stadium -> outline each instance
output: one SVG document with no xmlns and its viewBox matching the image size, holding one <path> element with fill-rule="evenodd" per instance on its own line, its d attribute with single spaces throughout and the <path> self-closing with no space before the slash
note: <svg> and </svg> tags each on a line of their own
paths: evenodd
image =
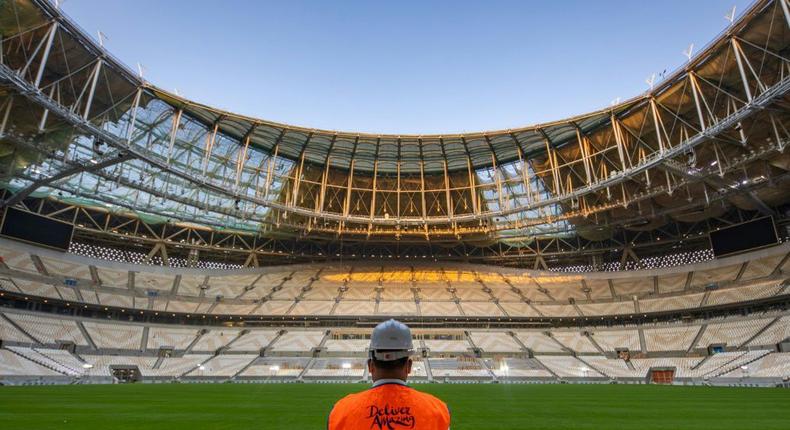
<svg viewBox="0 0 790 430">
<path fill-rule="evenodd" d="M 198 103 L 147 82 L 104 48 L 55 5 L 45 0 L 13 0 L 0 3 L 0 159 L 2 220 L 0 248 L 0 421 L 12 428 L 275 428 L 324 426 L 334 400 L 369 385 L 368 350 L 373 326 L 392 317 L 411 326 L 415 351 L 409 384 L 444 398 L 453 412 L 453 428 L 710 428 L 787 428 L 790 393 L 790 112 L 790 6 L 786 0 L 757 0 L 717 37 L 645 93 L 598 111 L 524 128 L 442 135 L 372 134 L 305 128 L 245 116 Z"/>
</svg>

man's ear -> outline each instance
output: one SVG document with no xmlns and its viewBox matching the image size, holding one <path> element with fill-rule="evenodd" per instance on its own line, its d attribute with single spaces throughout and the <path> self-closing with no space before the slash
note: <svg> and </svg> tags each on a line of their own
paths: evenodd
<svg viewBox="0 0 790 430">
<path fill-rule="evenodd" d="M 407 362 L 407 374 L 411 374 L 412 369 L 413 361 L 410 357 Z"/>
</svg>

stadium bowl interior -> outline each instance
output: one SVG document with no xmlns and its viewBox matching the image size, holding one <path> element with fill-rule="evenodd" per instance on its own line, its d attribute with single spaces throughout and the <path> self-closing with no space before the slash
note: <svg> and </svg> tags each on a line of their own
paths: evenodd
<svg viewBox="0 0 790 430">
<path fill-rule="evenodd" d="M 416 352 L 411 382 L 585 383 L 770 386 L 790 386 L 790 245 L 788 241 L 790 182 L 790 98 L 790 15 L 784 1 L 759 0 L 683 66 L 640 95 L 590 114 L 514 129 L 443 135 L 379 135 L 305 128 L 242 116 L 191 101 L 142 80 L 53 5 L 43 0 L 14 0 L 0 3 L 0 166 L 3 219 L 0 243 L 0 381 L 3 385 L 196 382 L 369 382 L 366 360 L 371 328 L 384 319 L 395 317 L 412 326 Z"/>
</svg>

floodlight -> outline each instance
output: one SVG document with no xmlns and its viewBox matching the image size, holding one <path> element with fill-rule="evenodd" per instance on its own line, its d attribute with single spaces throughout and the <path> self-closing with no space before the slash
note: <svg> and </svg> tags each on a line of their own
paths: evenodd
<svg viewBox="0 0 790 430">
<path fill-rule="evenodd" d="M 349 369 L 351 368 L 351 364 L 347 362 L 343 362 L 345 363 L 342 363 L 341 367 L 344 369 Z"/>
<path fill-rule="evenodd" d="M 202 371 L 205 370 L 205 366 L 203 364 L 199 364 L 201 365 L 198 365 L 198 369 Z"/>
<path fill-rule="evenodd" d="M 270 370 L 276 372 L 280 370 L 280 367 L 278 365 L 274 365 L 270 367 Z"/>
<path fill-rule="evenodd" d="M 82 368 L 87 369 L 89 369 L 93 368 L 93 365 L 88 363 L 83 363 L 82 366 Z"/>
</svg>

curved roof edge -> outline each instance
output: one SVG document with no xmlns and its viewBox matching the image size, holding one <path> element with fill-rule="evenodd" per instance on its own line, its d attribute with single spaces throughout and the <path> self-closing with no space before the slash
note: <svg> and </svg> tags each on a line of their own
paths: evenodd
<svg viewBox="0 0 790 430">
<path fill-rule="evenodd" d="M 659 92 L 673 81 L 684 74 L 686 70 L 702 60 L 712 51 L 725 36 L 739 28 L 747 22 L 747 18 L 760 10 L 770 1 L 758 0 L 752 4 L 729 26 L 707 44 L 688 62 L 678 67 L 651 88 L 643 93 L 611 106 L 553 121 L 512 128 L 487 130 L 458 133 L 428 133 L 424 134 L 406 133 L 385 133 L 363 132 L 323 129 L 272 121 L 227 111 L 185 98 L 163 89 L 136 75 L 125 63 L 114 56 L 105 48 L 97 44 L 91 36 L 82 38 L 95 51 L 121 69 L 126 77 L 149 90 L 158 96 L 177 105 L 211 112 L 218 117 L 226 118 L 295 131 L 335 136 L 385 138 L 394 139 L 467 138 L 476 138 L 495 135 L 506 135 L 526 131 L 532 131 L 559 125 L 571 123 L 594 117 L 627 110 L 634 104 L 646 99 Z M 79 26 L 76 22 L 63 13 L 58 7 L 46 0 L 32 0 L 51 17 L 60 21 L 72 30 L 85 36 L 90 34 Z"/>
</svg>

